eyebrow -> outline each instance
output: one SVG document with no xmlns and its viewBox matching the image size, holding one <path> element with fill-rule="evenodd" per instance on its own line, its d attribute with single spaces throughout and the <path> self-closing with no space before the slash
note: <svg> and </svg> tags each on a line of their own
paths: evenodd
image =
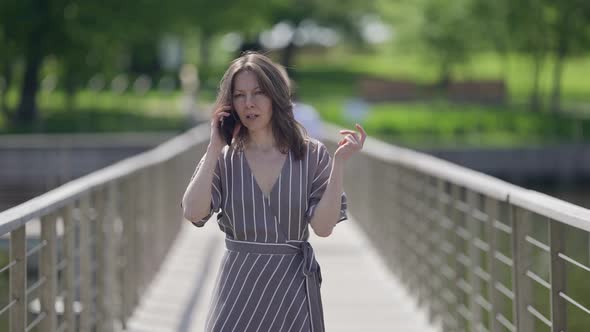
<svg viewBox="0 0 590 332">
<path fill-rule="evenodd" d="M 263 90 L 258 86 L 255 87 L 251 90 L 255 90 L 258 89 Z M 234 92 L 239 92 L 237 91 L 243 92 L 244 90 L 237 89 L 236 88 Z"/>
</svg>

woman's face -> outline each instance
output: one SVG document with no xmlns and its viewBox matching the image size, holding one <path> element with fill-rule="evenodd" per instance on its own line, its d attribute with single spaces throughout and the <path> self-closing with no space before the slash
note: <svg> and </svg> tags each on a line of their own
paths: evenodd
<svg viewBox="0 0 590 332">
<path fill-rule="evenodd" d="M 272 113 L 272 100 L 260 88 L 256 75 L 252 72 L 247 70 L 239 73 L 234 77 L 233 102 L 233 106 L 237 113 L 242 124 L 250 131 L 254 131 L 264 129 L 270 129 Z"/>
</svg>

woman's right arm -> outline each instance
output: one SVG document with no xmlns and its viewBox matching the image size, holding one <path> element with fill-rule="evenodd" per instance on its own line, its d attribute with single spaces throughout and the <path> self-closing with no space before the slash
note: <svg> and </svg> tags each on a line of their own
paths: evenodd
<svg viewBox="0 0 590 332">
<path fill-rule="evenodd" d="M 212 190 L 216 190 L 212 187 L 215 170 L 217 166 L 219 156 L 222 150 L 218 147 L 209 145 L 206 153 L 201 160 L 196 173 L 192 178 L 182 198 L 183 215 L 188 221 L 196 222 L 201 220 L 209 214 L 211 207 Z"/>
<path fill-rule="evenodd" d="M 221 200 L 220 190 L 223 188 L 215 188 L 214 184 L 216 183 L 221 186 L 220 181 L 214 181 L 215 172 L 218 162 L 218 158 L 226 144 L 219 133 L 219 124 L 221 119 L 230 115 L 231 106 L 225 105 L 221 105 L 214 111 L 211 122 L 210 141 L 206 153 L 197 167 L 196 173 L 191 179 L 183 196 L 181 205 L 183 209 L 183 216 L 191 222 L 197 223 L 203 220 L 211 211 L 213 190 L 217 190 L 220 194 L 216 197 Z M 235 137 L 241 126 L 239 123 L 234 129 L 233 137 Z"/>
</svg>

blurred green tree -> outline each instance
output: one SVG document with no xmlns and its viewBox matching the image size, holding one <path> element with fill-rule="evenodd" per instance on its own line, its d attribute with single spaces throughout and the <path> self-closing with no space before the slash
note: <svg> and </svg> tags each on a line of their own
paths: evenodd
<svg viewBox="0 0 590 332">
<path fill-rule="evenodd" d="M 379 0 L 378 6 L 385 19 L 393 23 L 398 34 L 397 42 L 413 49 L 424 56 L 429 62 L 436 63 L 439 68 L 439 74 L 438 85 L 442 88 L 446 87 L 451 80 L 456 66 L 468 60 L 472 52 L 483 44 L 487 39 L 482 37 L 478 34 L 479 24 L 474 15 L 476 0 L 458 0 L 450 2 L 443 0 L 400 0 L 396 2 L 392 2 L 385 0 Z"/>
<path fill-rule="evenodd" d="M 551 94 L 550 107 L 552 111 L 557 112 L 561 111 L 561 89 L 564 66 L 566 58 L 577 54 L 581 54 L 590 48 L 590 2 L 586 0 L 566 0 L 554 1 L 546 0 L 545 3 L 548 19 L 549 17 L 549 28 L 551 41 L 550 50 L 555 59 L 552 81 L 552 90 Z"/>
<path fill-rule="evenodd" d="M 468 60 L 471 53 L 492 50 L 506 60 L 511 53 L 524 54 L 531 58 L 532 72 L 530 95 L 530 108 L 536 112 L 542 109 L 540 86 L 541 73 L 548 57 L 553 55 L 555 65 L 553 69 L 551 101 L 551 109 L 557 112 L 560 108 L 561 80 L 565 61 L 567 57 L 585 52 L 590 48 L 590 2 L 585 0 L 494 0 L 458 0 L 451 2 L 440 0 L 400 0 L 396 1 L 378 0 L 378 7 L 383 18 L 393 23 L 398 34 L 397 41 L 407 46 L 413 47 L 420 53 L 426 55 L 427 59 L 439 64 L 440 70 L 439 82 L 442 87 L 452 79 L 454 67 Z"/>
<path fill-rule="evenodd" d="M 358 24 L 363 15 L 369 14 L 377 12 L 376 1 L 372 0 L 365 1 L 345 0 L 271 0 L 267 13 L 267 21 L 272 25 L 282 22 L 287 22 L 296 30 L 301 27 L 305 21 L 312 21 L 321 26 L 326 26 L 338 29 L 345 34 L 350 41 L 360 41 L 360 36 Z M 300 46 L 296 41 L 294 34 L 282 51 L 281 62 L 292 75 L 292 66 L 296 53 Z"/>
<path fill-rule="evenodd" d="M 151 0 L 141 0 L 129 1 L 107 0 L 99 2 L 92 2 L 65 0 L 25 0 L 21 1 L 5 1 L 0 3 L 0 42 L 14 51 L 1 55 L 1 64 L 10 63 L 16 58 L 22 58 L 24 73 L 22 77 L 18 104 L 14 120 L 21 123 L 32 123 L 37 117 L 37 106 L 36 99 L 39 88 L 40 70 L 44 59 L 49 55 L 55 56 L 59 61 L 66 91 L 71 97 L 86 78 L 97 70 L 114 70 L 119 66 L 122 54 L 141 54 L 141 47 L 147 43 L 155 44 L 161 34 L 176 25 L 173 8 L 187 0 L 170 0 L 166 2 Z"/>
</svg>

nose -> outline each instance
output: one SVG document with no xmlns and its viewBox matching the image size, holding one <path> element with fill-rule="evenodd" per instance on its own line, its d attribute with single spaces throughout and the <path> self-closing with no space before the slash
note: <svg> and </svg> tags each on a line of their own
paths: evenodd
<svg viewBox="0 0 590 332">
<path fill-rule="evenodd" d="M 249 108 L 250 108 L 254 107 L 254 103 L 253 96 L 251 94 L 247 94 L 246 97 L 246 107 Z"/>
</svg>

